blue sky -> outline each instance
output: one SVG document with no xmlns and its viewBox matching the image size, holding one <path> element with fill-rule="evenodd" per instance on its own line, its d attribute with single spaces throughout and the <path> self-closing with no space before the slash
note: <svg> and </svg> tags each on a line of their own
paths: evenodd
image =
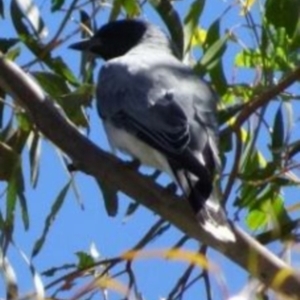
<svg viewBox="0 0 300 300">
<path fill-rule="evenodd" d="M 110 218 L 106 215 L 102 200 L 102 196 L 93 178 L 83 174 L 75 173 L 74 178 L 84 209 L 82 209 L 74 192 L 69 192 L 63 208 L 58 215 L 51 228 L 42 251 L 33 261 L 38 272 L 42 272 L 52 266 L 59 266 L 65 263 L 76 263 L 77 259 L 74 253 L 78 251 L 88 251 L 93 242 L 103 257 L 108 258 L 117 256 L 134 245 L 142 236 L 158 217 L 142 207 L 129 219 L 125 219 L 125 212 L 131 200 L 124 195 L 120 195 L 120 207 L 118 215 L 114 218 Z M 29 182 L 26 182 L 26 192 L 31 220 L 30 230 L 26 232 L 20 220 L 20 210 L 18 210 L 15 239 L 16 243 L 28 256 L 31 252 L 33 244 L 42 233 L 45 219 L 49 212 L 52 204 L 63 186 L 69 181 L 70 177 L 69 173 L 63 169 L 60 154 L 49 141 L 43 141 L 42 146 L 42 154 L 39 183 L 37 189 L 32 189 Z M 186 268 L 185 263 L 152 259 L 135 262 L 139 287 L 146 299 L 157 299 L 167 295 L 168 289 L 174 285 L 180 272 Z M 217 253 L 209 250 L 209 258 L 220 267 L 230 293 L 234 293 L 240 290 L 246 282 L 247 274 L 225 258 Z M 15 248 L 11 247 L 9 253 L 9 257 L 18 277 L 21 294 L 28 292 L 34 288 L 28 268 Z M 201 26 L 207 28 L 227 7 L 229 1 L 214 0 L 207 1 L 201 20 Z M 108 144 L 99 119 L 93 107 L 89 112 L 91 129 L 89 137 L 103 148 L 108 150 Z M 168 248 L 174 245 L 183 234 L 176 229 L 172 228 L 150 245 L 148 249 Z M 63 14 L 47 15 L 47 1 L 36 1 L 40 8 L 46 24 L 49 28 L 50 36 L 54 33 Z M 238 7 L 234 7 L 223 19 L 222 32 L 244 22 Z M 65 44 L 56 50 L 76 72 L 79 72 L 78 53 L 70 51 Z M 227 53 L 224 63 L 227 78 L 229 82 L 235 73 L 233 65 L 234 53 L 239 47 L 235 46 Z M 198 284 L 186 294 L 186 299 L 202 299 L 198 297 L 204 292 L 202 283 Z M 149 8 L 145 11 L 146 18 L 158 24 L 162 24 L 159 18 L 153 10 Z M 191 1 L 177 1 L 176 8 L 185 15 Z M 28 178 L 29 172 L 28 152 L 24 152 L 24 175 Z M 216 294 L 213 299 L 223 299 L 224 295 L 214 280 Z M 107 12 L 100 12 L 98 16 L 98 25 L 102 24 L 107 18 Z M 198 249 L 198 244 L 192 240 L 186 244 L 186 249 Z M 237 74 L 238 79 L 246 81 L 252 79 L 245 70 L 245 74 Z M 0 298 L 5 296 L 3 283 L 0 279 Z M 14 28 L 7 28 L 5 35 L 14 36 Z M 25 55 L 17 62 L 21 64 L 28 61 L 28 55 Z M 71 19 L 69 28 L 78 27 Z M 257 15 L 258 11 L 257 3 L 253 9 L 253 13 Z M 252 43 L 251 38 L 244 36 L 246 43 Z M 240 34 L 244 28 L 238 27 L 236 31 Z M 79 15 L 73 15 L 74 20 L 78 20 Z M 166 180 L 163 176 L 161 181 L 164 185 Z M 78 34 L 71 42 L 79 39 Z M 1 20 L 4 25 L 10 23 Z M 113 296 L 109 299 L 119 299 Z M 6 19 L 10 15 L 6 12 Z"/>
</svg>

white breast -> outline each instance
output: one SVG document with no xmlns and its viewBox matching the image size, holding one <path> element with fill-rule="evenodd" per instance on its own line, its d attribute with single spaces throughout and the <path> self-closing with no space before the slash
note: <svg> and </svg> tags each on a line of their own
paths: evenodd
<svg viewBox="0 0 300 300">
<path fill-rule="evenodd" d="M 109 122 L 105 121 L 104 125 L 110 145 L 113 151 L 116 152 L 116 148 L 117 149 L 136 158 L 143 164 L 154 168 L 167 173 L 173 178 L 173 173 L 165 156 L 145 143 L 129 133 L 122 129 L 117 128 Z"/>
</svg>

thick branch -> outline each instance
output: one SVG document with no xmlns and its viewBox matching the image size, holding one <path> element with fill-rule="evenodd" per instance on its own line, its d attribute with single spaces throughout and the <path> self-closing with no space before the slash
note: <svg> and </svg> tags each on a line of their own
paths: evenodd
<svg viewBox="0 0 300 300">
<path fill-rule="evenodd" d="M 215 249 L 243 268 L 268 286 L 284 294 L 300 299 L 300 277 L 282 261 L 240 229 L 233 225 L 233 229 L 236 235 L 236 242 L 227 244 L 221 243 L 199 227 L 188 206 L 182 201 L 178 201 L 178 197 L 172 195 L 156 183 L 127 167 L 116 158 L 103 151 L 80 133 L 60 112 L 54 105 L 52 101 L 46 98 L 38 85 L 16 65 L 0 56 L 0 86 L 16 100 L 23 105 L 31 116 L 33 121 L 42 133 L 76 162 L 84 172 L 102 180 L 118 189 L 172 223 L 181 230 L 190 236 Z"/>
</svg>

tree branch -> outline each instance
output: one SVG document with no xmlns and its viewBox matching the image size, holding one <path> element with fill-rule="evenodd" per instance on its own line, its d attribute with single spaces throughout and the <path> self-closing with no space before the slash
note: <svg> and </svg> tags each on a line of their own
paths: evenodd
<svg viewBox="0 0 300 300">
<path fill-rule="evenodd" d="M 0 53 L 0 87 L 23 105 L 40 131 L 57 146 L 74 160 L 82 171 L 101 180 L 123 192 L 173 224 L 188 235 L 218 251 L 240 266 L 252 275 L 260 280 L 267 286 L 283 294 L 294 297 L 294 299 L 300 299 L 300 276 L 291 268 L 267 249 L 260 244 L 241 229 L 232 224 L 236 239 L 236 243 L 221 243 L 199 227 L 188 205 L 148 178 L 137 173 L 116 158 L 100 149 L 93 143 L 81 134 L 63 115 L 51 100 L 46 97 L 38 85 L 14 63 L 7 60 Z"/>
<path fill-rule="evenodd" d="M 232 127 L 239 129 L 246 120 L 248 120 L 249 116 L 253 114 L 259 108 L 263 106 L 290 86 L 295 82 L 300 80 L 300 67 L 297 67 L 280 81 L 278 84 L 264 91 L 257 96 L 250 100 L 244 108 L 237 117 Z"/>
</svg>

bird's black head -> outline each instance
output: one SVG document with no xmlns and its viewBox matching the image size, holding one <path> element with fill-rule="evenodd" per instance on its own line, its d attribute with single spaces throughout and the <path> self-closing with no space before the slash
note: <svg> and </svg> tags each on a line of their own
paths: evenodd
<svg viewBox="0 0 300 300">
<path fill-rule="evenodd" d="M 89 39 L 83 40 L 77 43 L 70 45 L 70 48 L 81 51 L 87 51 L 92 53 L 103 58 L 104 60 L 108 60 L 123 55 L 139 43 L 146 31 L 148 27 L 148 23 L 141 20 L 131 20 L 126 20 L 113 21 L 107 24 L 102 27 L 96 32 L 94 36 Z"/>
</svg>

